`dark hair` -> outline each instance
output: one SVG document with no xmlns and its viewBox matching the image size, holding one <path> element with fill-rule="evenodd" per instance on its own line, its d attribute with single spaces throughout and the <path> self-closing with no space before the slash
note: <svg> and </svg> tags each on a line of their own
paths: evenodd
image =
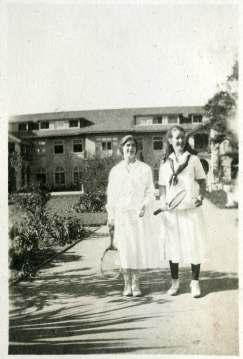
<svg viewBox="0 0 243 359">
<path fill-rule="evenodd" d="M 184 133 L 186 135 L 186 132 L 183 127 L 182 127 L 178 125 L 174 125 L 168 130 L 166 134 L 165 151 L 163 160 L 166 161 L 168 158 L 170 154 L 174 152 L 173 146 L 170 144 L 169 140 L 172 136 L 173 131 L 176 130 L 177 130 Z M 185 143 L 184 151 L 188 151 L 190 154 L 197 155 L 197 151 L 196 151 L 192 148 L 188 142 L 188 136 L 186 136 L 186 144 Z"/>
<path fill-rule="evenodd" d="M 136 148 L 136 152 L 137 154 L 138 147 L 137 142 L 133 135 L 127 135 L 123 137 L 120 142 L 119 147 L 120 153 L 123 157 L 123 146 L 129 141 L 133 141 L 135 144 Z"/>
</svg>

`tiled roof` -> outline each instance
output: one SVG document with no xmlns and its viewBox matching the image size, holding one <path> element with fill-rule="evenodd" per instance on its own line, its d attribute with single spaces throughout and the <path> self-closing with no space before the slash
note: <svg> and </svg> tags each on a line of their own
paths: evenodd
<svg viewBox="0 0 243 359">
<path fill-rule="evenodd" d="M 90 125 L 82 128 L 47 130 L 32 131 L 28 136 L 23 134 L 24 137 L 42 137 L 65 136 L 86 134 L 99 133 L 128 132 L 126 131 L 135 132 L 167 131 L 168 126 L 164 125 L 140 126 L 134 127 L 134 118 L 135 116 L 171 114 L 181 114 L 185 116 L 189 114 L 198 113 L 202 114 L 204 112 L 202 107 L 196 106 L 185 106 L 183 107 L 164 107 L 142 108 L 117 109 L 105 110 L 76 111 L 38 114 L 22 115 L 9 117 L 10 122 L 46 121 L 51 120 L 78 119 L 83 118 L 90 122 Z"/>
</svg>

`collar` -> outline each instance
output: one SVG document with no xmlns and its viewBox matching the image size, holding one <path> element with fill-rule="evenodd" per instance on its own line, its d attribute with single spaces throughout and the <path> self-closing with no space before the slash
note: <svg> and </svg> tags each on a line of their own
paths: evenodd
<svg viewBox="0 0 243 359">
<path fill-rule="evenodd" d="M 136 168 L 138 164 L 138 160 L 136 159 L 135 161 L 127 164 L 124 159 L 123 161 L 122 159 L 121 166 L 122 164 L 122 168 L 127 169 L 125 170 L 134 169 Z"/>
<path fill-rule="evenodd" d="M 185 151 L 182 155 L 180 155 L 178 159 L 176 157 L 174 152 L 173 152 L 169 155 L 169 159 L 170 157 L 173 161 L 177 162 L 182 163 L 187 160 L 188 155 L 190 155 L 189 151 Z"/>
</svg>

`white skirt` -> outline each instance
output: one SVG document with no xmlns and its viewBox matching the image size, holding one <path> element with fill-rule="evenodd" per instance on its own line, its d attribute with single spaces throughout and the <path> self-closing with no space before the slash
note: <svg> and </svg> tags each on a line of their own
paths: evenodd
<svg viewBox="0 0 243 359">
<path fill-rule="evenodd" d="M 124 269 L 146 269 L 159 268 L 161 267 L 162 257 L 161 258 L 162 250 L 160 236 L 155 233 L 155 227 L 153 224 L 152 209 L 147 206 L 145 214 L 142 218 L 139 217 L 137 210 L 116 211 L 115 221 L 114 242 L 119 251 L 121 266 Z"/>
<path fill-rule="evenodd" d="M 205 261 L 206 253 L 205 243 L 207 234 L 202 207 L 198 207 L 196 208 L 166 212 L 161 215 L 162 219 L 161 232 L 162 241 L 163 245 L 164 259 L 169 260 L 175 263 L 188 264 L 199 264 Z"/>
</svg>

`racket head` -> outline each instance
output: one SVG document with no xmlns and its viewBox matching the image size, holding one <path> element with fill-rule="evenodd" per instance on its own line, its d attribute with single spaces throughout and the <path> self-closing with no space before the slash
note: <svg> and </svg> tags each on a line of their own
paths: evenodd
<svg viewBox="0 0 243 359">
<path fill-rule="evenodd" d="M 170 200 L 168 204 L 168 210 L 174 209 L 178 207 L 181 202 L 182 202 L 186 195 L 186 190 L 184 189 L 182 189 L 178 191 Z"/>
<path fill-rule="evenodd" d="M 113 247 L 111 249 L 110 245 L 104 252 L 101 258 L 100 263 L 100 271 L 102 276 L 107 279 L 115 279 L 119 277 L 121 272 L 120 262 L 119 253 L 117 249 Z"/>
</svg>

